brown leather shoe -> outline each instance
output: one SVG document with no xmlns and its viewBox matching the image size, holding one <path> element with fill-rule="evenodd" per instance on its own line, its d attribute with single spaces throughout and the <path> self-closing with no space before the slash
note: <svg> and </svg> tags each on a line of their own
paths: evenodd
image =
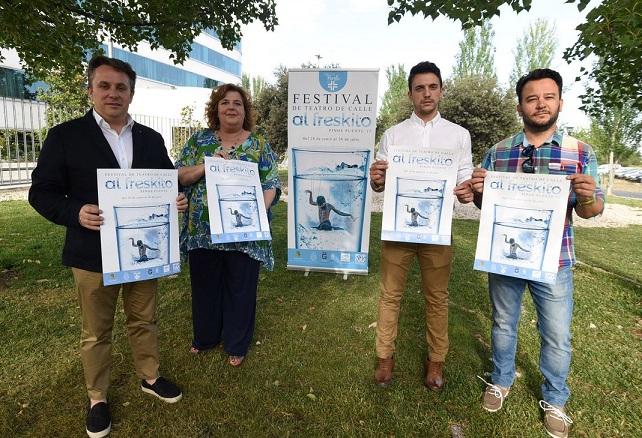
<svg viewBox="0 0 642 438">
<path fill-rule="evenodd" d="M 445 383 L 443 376 L 444 362 L 435 362 L 428 360 L 426 362 L 426 372 L 424 384 L 429 389 L 436 392 L 440 392 L 443 388 Z"/>
<path fill-rule="evenodd" d="M 386 387 L 390 385 L 392 381 L 392 374 L 394 367 L 394 358 L 392 357 L 390 358 L 377 358 L 377 367 L 374 376 L 375 381 L 378 386 L 382 387 Z"/>
</svg>

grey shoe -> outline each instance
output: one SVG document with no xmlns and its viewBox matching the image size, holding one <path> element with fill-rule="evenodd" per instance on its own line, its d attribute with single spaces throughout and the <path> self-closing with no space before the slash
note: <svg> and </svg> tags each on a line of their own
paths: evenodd
<svg viewBox="0 0 642 438">
<path fill-rule="evenodd" d="M 491 412 L 497 412 L 502 408 L 504 400 L 508 395 L 511 389 L 503 387 L 489 383 L 479 376 L 476 376 L 480 379 L 487 385 L 482 397 L 482 406 L 486 411 Z"/>
<path fill-rule="evenodd" d="M 570 426 L 573 422 L 565 413 L 564 406 L 555 406 L 543 400 L 540 400 L 539 405 L 544 411 L 544 425 L 547 433 L 550 437 L 557 438 L 567 438 L 569 433 Z"/>
</svg>

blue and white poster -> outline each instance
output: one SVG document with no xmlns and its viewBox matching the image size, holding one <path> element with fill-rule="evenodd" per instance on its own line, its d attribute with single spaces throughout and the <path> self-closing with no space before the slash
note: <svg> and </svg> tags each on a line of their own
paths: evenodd
<svg viewBox="0 0 642 438">
<path fill-rule="evenodd" d="M 570 183 L 564 175 L 556 175 L 492 172 L 488 172 L 484 184 L 483 199 L 474 268 L 478 270 L 547 283 L 554 283 L 557 275 Z"/>
<path fill-rule="evenodd" d="M 371 194 L 369 188 L 369 167 L 374 158 L 378 70 L 328 70 L 294 69 L 289 71 L 288 132 L 289 187 L 288 194 L 288 269 L 368 274 L 368 258 Z"/>
<path fill-rule="evenodd" d="M 205 174 L 211 237 L 212 243 L 222 243 L 265 240 L 271 240 L 271 236 L 257 164 L 252 162 L 237 160 L 227 160 L 217 157 L 205 157 Z"/>
<path fill-rule="evenodd" d="M 180 258 L 178 242 L 178 214 L 176 206 L 178 191 L 177 170 L 139 169 L 97 169 L 99 207 L 104 219 L 100 231 L 104 285 L 110 285 L 145 280 L 170 275 L 180 272 Z"/>
<path fill-rule="evenodd" d="M 450 245 L 454 196 L 453 191 L 456 183 L 459 160 L 458 152 L 445 150 L 427 150 L 423 148 L 393 145 L 388 149 L 389 165 L 386 175 L 383 210 L 381 240 L 446 245 Z"/>
</svg>

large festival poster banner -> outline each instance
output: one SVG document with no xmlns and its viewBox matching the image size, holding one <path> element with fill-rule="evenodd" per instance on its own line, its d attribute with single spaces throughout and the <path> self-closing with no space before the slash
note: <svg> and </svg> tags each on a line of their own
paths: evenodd
<svg viewBox="0 0 642 438">
<path fill-rule="evenodd" d="M 570 183 L 564 175 L 553 175 L 497 172 L 488 172 L 484 184 L 483 199 L 474 268 L 478 270 L 551 284 L 555 282 L 557 275 Z"/>
<path fill-rule="evenodd" d="M 103 272 L 103 281 L 105 285 L 125 283 L 161 277 L 180 272 L 180 259 L 178 239 L 178 214 L 176 204 L 178 189 L 177 170 L 141 169 L 98 169 L 97 174 L 99 207 L 102 211 L 104 221 L 100 231 Z"/>
<path fill-rule="evenodd" d="M 446 245 L 450 245 L 454 197 L 453 190 L 456 184 L 459 160 L 458 152 L 445 150 L 427 150 L 415 147 L 392 145 L 388 151 L 388 160 L 389 166 L 386 173 L 381 239 L 391 241 Z"/>
<path fill-rule="evenodd" d="M 257 163 L 238 160 L 227 160 L 217 157 L 205 157 L 205 172 L 211 239 L 212 243 L 222 243 L 267 240 L 272 240 L 259 175 Z"/>
<path fill-rule="evenodd" d="M 288 86 L 288 156 L 289 163 L 288 224 L 288 269 L 367 274 L 368 262 L 371 192 L 369 188 L 369 167 L 374 158 L 378 74 L 378 70 L 334 70 L 294 69 L 289 71 Z"/>
</svg>

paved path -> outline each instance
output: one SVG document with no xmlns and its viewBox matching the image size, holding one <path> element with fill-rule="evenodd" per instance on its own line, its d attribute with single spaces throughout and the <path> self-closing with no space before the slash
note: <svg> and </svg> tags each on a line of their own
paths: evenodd
<svg viewBox="0 0 642 438">
<path fill-rule="evenodd" d="M 624 197 L 639 199 L 642 199 L 642 183 L 641 186 L 641 190 L 639 191 L 630 191 L 614 190 L 612 191 L 613 195 Z"/>
</svg>

